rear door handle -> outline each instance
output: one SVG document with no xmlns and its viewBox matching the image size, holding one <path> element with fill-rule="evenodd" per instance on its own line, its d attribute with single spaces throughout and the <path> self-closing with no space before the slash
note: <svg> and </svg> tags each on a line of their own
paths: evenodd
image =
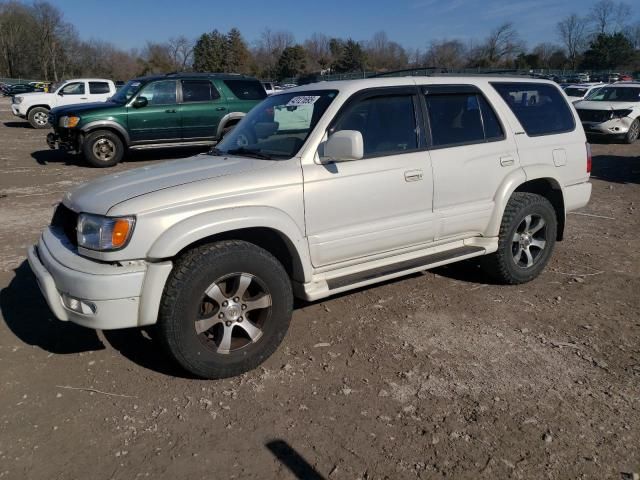
<svg viewBox="0 0 640 480">
<path fill-rule="evenodd" d="M 515 159 L 511 156 L 502 156 L 504 157 L 500 157 L 500 162 L 501 166 L 505 167 L 507 166 L 511 166 L 515 164 Z"/>
<path fill-rule="evenodd" d="M 165 113 L 174 113 L 178 112 L 174 109 L 169 109 L 165 110 Z"/>
<path fill-rule="evenodd" d="M 417 170 L 413 170 L 405 171 L 404 173 L 405 181 L 410 182 L 419 181 L 423 179 L 423 171 L 419 169 Z"/>
<path fill-rule="evenodd" d="M 82 100 L 86 100 L 89 98 L 87 97 L 81 97 Z"/>
<path fill-rule="evenodd" d="M 218 107 L 214 110 L 219 111 L 225 111 L 226 109 L 226 107 Z"/>
</svg>

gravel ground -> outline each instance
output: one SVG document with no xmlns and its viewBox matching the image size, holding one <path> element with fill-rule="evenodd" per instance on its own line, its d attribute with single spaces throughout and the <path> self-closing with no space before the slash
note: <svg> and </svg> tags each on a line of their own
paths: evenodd
<svg viewBox="0 0 640 480">
<path fill-rule="evenodd" d="M 634 479 L 640 471 L 640 258 L 638 251 L 640 190 L 640 145 L 594 145 L 593 198 L 585 209 L 569 216 L 565 241 L 558 245 L 548 269 L 531 284 L 509 287 L 490 284 L 473 262 L 445 267 L 315 303 L 299 303 L 289 333 L 280 349 L 261 368 L 240 377 L 221 381 L 192 380 L 163 357 L 143 331 L 97 332 L 55 320 L 42 298 L 25 259 L 25 249 L 34 242 L 51 217 L 53 206 L 68 188 L 103 174 L 46 147 L 45 134 L 12 117 L 6 98 L 0 104 L 0 479 L 277 478 L 346 479 L 401 478 Z M 120 171 L 194 152 L 138 155 L 110 171 Z"/>
</svg>

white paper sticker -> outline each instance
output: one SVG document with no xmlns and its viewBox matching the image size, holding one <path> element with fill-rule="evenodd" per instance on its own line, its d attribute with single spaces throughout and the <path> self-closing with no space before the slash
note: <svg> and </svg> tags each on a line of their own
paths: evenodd
<svg viewBox="0 0 640 480">
<path fill-rule="evenodd" d="M 290 101 L 285 105 L 288 107 L 293 106 L 308 105 L 313 104 L 321 97 L 319 96 L 297 96 L 290 99 Z"/>
</svg>

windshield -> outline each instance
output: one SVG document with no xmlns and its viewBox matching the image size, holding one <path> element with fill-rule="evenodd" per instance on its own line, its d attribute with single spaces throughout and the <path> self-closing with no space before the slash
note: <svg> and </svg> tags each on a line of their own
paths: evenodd
<svg viewBox="0 0 640 480">
<path fill-rule="evenodd" d="M 271 159 L 276 158 L 290 158 L 296 155 L 319 120 L 338 93 L 334 90 L 319 90 L 280 94 L 269 97 L 252 109 L 234 129 L 228 134 L 224 138 L 211 153 L 218 155 L 224 154 L 249 156 L 259 158 Z"/>
<path fill-rule="evenodd" d="M 640 101 L 640 88 L 630 87 L 603 87 L 591 93 L 586 99 L 590 101 L 601 101 L 620 102 L 629 101 L 636 102 Z"/>
<path fill-rule="evenodd" d="M 125 103 L 133 97 L 138 91 L 142 87 L 142 82 L 137 80 L 132 80 L 128 82 L 117 91 L 116 94 L 111 97 L 110 101 L 118 103 Z"/>
</svg>

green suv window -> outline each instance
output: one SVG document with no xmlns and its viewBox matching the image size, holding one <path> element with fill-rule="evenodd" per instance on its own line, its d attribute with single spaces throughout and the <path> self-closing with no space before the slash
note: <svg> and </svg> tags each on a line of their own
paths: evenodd
<svg viewBox="0 0 640 480">
<path fill-rule="evenodd" d="M 218 92 L 209 80 L 182 80 L 182 91 L 183 103 L 202 102 L 212 101 L 220 98 L 220 94 Z"/>
<path fill-rule="evenodd" d="M 148 101 L 148 105 L 158 105 L 173 104 L 177 103 L 176 88 L 176 80 L 163 80 L 161 81 L 151 82 L 143 87 L 139 96 L 145 97 Z"/>
</svg>

